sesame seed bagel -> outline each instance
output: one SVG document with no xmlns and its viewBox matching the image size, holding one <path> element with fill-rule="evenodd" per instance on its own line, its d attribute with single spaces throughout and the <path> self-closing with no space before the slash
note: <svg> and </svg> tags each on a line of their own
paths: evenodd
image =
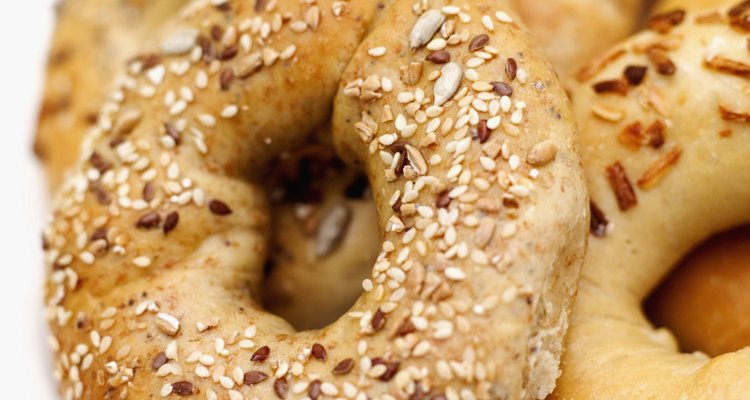
<svg viewBox="0 0 750 400">
<path fill-rule="evenodd" d="M 55 195 L 53 216 L 43 235 L 49 274 L 46 303 L 61 394 L 67 399 L 138 399 L 190 397 L 214 399 L 331 398 L 419 399 L 545 398 L 559 374 L 559 357 L 587 236 L 588 202 L 575 143 L 575 125 L 567 98 L 547 63 L 500 1 L 433 2 L 414 9 L 412 1 L 397 1 L 382 11 L 376 2 L 220 1 L 194 1 L 165 26 L 166 36 L 150 51 L 160 54 L 156 63 L 134 58 L 119 89 L 104 103 L 96 126 L 83 141 L 81 160 Z M 341 319 L 321 330 L 295 332 L 284 320 L 260 309 L 264 261 L 269 251 L 269 200 L 263 184 L 273 159 L 305 142 L 332 114 L 334 141 L 341 156 L 365 169 L 373 190 L 382 242 L 379 256 L 356 304 Z"/>
<path fill-rule="evenodd" d="M 627 40 L 588 68 L 589 76 L 573 88 L 572 94 L 581 130 L 588 185 L 592 200 L 592 237 L 584 266 L 563 360 L 563 373 L 555 393 L 559 399 L 734 399 L 746 397 L 746 369 L 750 362 L 747 349 L 710 358 L 700 353 L 682 354 L 669 331 L 653 328 L 642 311 L 642 301 L 688 250 L 710 235 L 750 220 L 747 156 L 743 148 L 750 134 L 750 99 L 747 95 L 750 72 L 747 25 L 743 24 L 749 4 L 732 2 L 707 19 L 704 13 L 687 13 L 678 19 L 668 14 L 650 22 L 651 29 Z"/>
</svg>

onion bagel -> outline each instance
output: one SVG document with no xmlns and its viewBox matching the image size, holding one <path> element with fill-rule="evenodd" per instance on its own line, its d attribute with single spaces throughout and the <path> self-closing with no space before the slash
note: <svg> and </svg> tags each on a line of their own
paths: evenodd
<svg viewBox="0 0 750 400">
<path fill-rule="evenodd" d="M 700 353 L 681 353 L 673 336 L 665 329 L 654 329 L 642 311 L 642 301 L 684 254 L 707 237 L 750 220 L 744 141 L 750 134 L 750 99 L 747 94 L 750 71 L 746 18 L 750 3 L 733 3 L 706 17 L 706 12 L 663 14 L 651 22 L 651 29 L 629 39 L 589 66 L 583 79 L 571 90 L 580 127 L 588 186 L 592 199 L 592 238 L 585 261 L 563 362 L 563 373 L 556 392 L 559 399 L 708 398 L 746 398 L 744 366 L 749 362 L 747 348 L 712 358 Z"/>
</svg>

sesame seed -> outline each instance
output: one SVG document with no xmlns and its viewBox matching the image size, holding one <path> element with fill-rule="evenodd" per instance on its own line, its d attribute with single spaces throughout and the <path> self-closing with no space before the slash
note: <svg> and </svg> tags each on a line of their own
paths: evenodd
<svg viewBox="0 0 750 400">
<path fill-rule="evenodd" d="M 380 46 L 378 47 L 371 48 L 368 50 L 368 54 L 373 57 L 380 57 L 386 54 L 387 50 L 384 46 Z"/>
<path fill-rule="evenodd" d="M 187 109 L 188 103 L 183 100 L 179 100 L 171 107 L 169 111 L 171 115 L 178 115 L 185 111 Z"/>
<path fill-rule="evenodd" d="M 142 268 L 146 268 L 150 266 L 152 262 L 150 258 L 145 256 L 141 256 L 137 257 L 132 261 L 135 266 Z"/>
<path fill-rule="evenodd" d="M 189 52 L 195 43 L 198 36 L 198 31 L 194 29 L 183 29 L 177 31 L 162 42 L 161 47 L 163 52 L 167 55 L 180 55 Z"/>
<path fill-rule="evenodd" d="M 256 325 L 252 325 L 245 329 L 245 332 L 244 330 L 243 334 L 247 339 L 251 339 L 255 337 L 257 333 L 257 329 Z"/>
<path fill-rule="evenodd" d="M 194 373 L 199 377 L 204 378 L 208 378 L 210 375 L 210 371 L 205 366 L 201 365 L 199 365 L 194 369 Z"/>
<path fill-rule="evenodd" d="M 428 43 L 426 47 L 428 50 L 435 51 L 443 50 L 447 45 L 447 43 L 445 39 L 441 38 L 435 38 Z"/>
<path fill-rule="evenodd" d="M 448 338 L 452 335 L 453 331 L 453 325 L 450 321 L 444 320 L 434 322 L 433 326 L 435 329 L 433 336 L 437 339 L 444 339 Z"/>
<path fill-rule="evenodd" d="M 473 57 L 466 61 L 466 66 L 470 68 L 475 68 L 479 67 L 485 63 L 485 60 L 481 58 L 475 57 Z"/>
<path fill-rule="evenodd" d="M 412 353 L 412 355 L 416 357 L 420 357 L 425 355 L 430 351 L 431 347 L 431 346 L 430 342 L 424 340 L 420 342 L 413 348 Z"/>
<path fill-rule="evenodd" d="M 465 275 L 463 271 L 460 269 L 456 267 L 449 267 L 445 269 L 445 274 L 449 279 L 459 281 L 465 279 Z"/>
<path fill-rule="evenodd" d="M 443 14 L 452 16 L 457 15 L 461 12 L 461 10 L 458 6 L 452 5 L 448 5 L 450 6 L 443 6 L 441 10 Z"/>
<path fill-rule="evenodd" d="M 200 123 L 205 126 L 208 127 L 212 127 L 216 125 L 216 120 L 212 115 L 206 114 L 200 114 L 198 117 Z"/>
<path fill-rule="evenodd" d="M 511 155 L 508 161 L 510 166 L 511 170 L 517 170 L 520 166 L 520 161 L 521 163 L 520 157 L 514 154 L 515 155 Z"/>
<path fill-rule="evenodd" d="M 233 117 L 237 115 L 239 110 L 237 106 L 235 105 L 228 105 L 222 110 L 221 115 L 224 118 L 228 119 Z"/>
<path fill-rule="evenodd" d="M 334 396 L 338 395 L 339 392 L 335 385 L 329 382 L 323 382 L 321 386 L 321 392 L 326 395 L 330 396 Z"/>
<path fill-rule="evenodd" d="M 219 378 L 219 382 L 222 387 L 226 389 L 232 389 L 234 386 L 234 382 L 231 378 L 224 376 L 223 376 Z"/>
<path fill-rule="evenodd" d="M 513 21 L 512 19 L 506 12 L 502 11 L 497 11 L 495 14 L 496 19 L 500 22 L 505 23 L 512 23 Z"/>
<path fill-rule="evenodd" d="M 166 71 L 163 65 L 158 65 L 148 70 L 146 73 L 147 78 L 151 81 L 151 83 L 157 86 L 161 85 L 163 81 Z"/>
<path fill-rule="evenodd" d="M 173 388 L 172 384 L 168 383 L 162 387 L 160 391 L 160 395 L 163 397 L 167 397 L 172 394 Z"/>
<path fill-rule="evenodd" d="M 492 20 L 489 16 L 485 15 L 481 18 L 482 25 L 489 31 L 492 32 L 494 31 L 494 24 Z"/>
</svg>

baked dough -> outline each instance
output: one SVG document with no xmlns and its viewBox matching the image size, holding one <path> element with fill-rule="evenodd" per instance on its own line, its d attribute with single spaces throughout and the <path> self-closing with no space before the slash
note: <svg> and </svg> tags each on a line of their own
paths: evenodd
<svg viewBox="0 0 750 400">
<path fill-rule="evenodd" d="M 559 399 L 710 398 L 745 398 L 747 348 L 712 358 L 700 353 L 680 353 L 676 341 L 666 329 L 654 329 L 642 311 L 642 301 L 684 254 L 708 236 L 748 221 L 750 215 L 746 143 L 749 134 L 750 99 L 747 95 L 750 64 L 746 32 L 730 25 L 726 6 L 718 14 L 721 18 L 703 19 L 704 13 L 688 13 L 682 20 L 670 18 L 662 22 L 662 33 L 651 30 L 637 35 L 618 46 L 589 68 L 591 75 L 571 90 L 580 126 L 588 185 L 595 211 L 591 229 L 598 237 L 590 240 L 563 361 L 563 373 L 556 392 Z"/>
<path fill-rule="evenodd" d="M 60 389 L 65 398 L 143 398 L 199 396 L 211 399 L 351 397 L 399 398 L 428 395 L 438 398 L 543 398 L 552 390 L 586 239 L 588 204 L 568 100 L 551 70 L 502 1 L 435 3 L 414 13 L 412 1 L 397 1 L 382 11 L 376 2 L 220 1 L 196 1 L 166 24 L 159 63 L 147 66 L 139 59 L 128 65 L 129 77 L 102 108 L 97 127 L 83 140 L 81 161 L 56 194 L 53 217 L 44 235 L 50 271 L 46 299 Z M 363 294 L 349 312 L 323 330 L 296 332 L 283 320 L 260 309 L 261 281 L 268 243 L 270 215 L 262 183 L 271 159 L 300 145 L 330 117 L 330 106 L 338 90 L 333 119 L 334 140 L 340 156 L 363 167 L 374 189 L 382 247 Z M 446 54 L 431 54 L 443 45 L 453 61 L 440 65 Z M 452 22 L 435 35 L 444 18 Z"/>
<path fill-rule="evenodd" d="M 67 170 L 78 160 L 80 144 L 87 132 L 95 125 L 100 106 L 112 91 L 115 79 L 124 73 L 126 62 L 137 55 L 147 38 L 153 37 L 167 19 L 171 19 L 189 0 L 63 0 L 56 5 L 57 18 L 46 73 L 46 82 L 34 149 L 37 155 L 43 160 L 47 179 L 51 187 L 56 187 L 63 179 Z"/>
<path fill-rule="evenodd" d="M 562 79 L 568 79 L 581 67 L 616 43 L 635 32 L 644 13 L 645 0 L 513 0 L 519 13 L 534 37 L 540 43 L 549 59 Z"/>
</svg>

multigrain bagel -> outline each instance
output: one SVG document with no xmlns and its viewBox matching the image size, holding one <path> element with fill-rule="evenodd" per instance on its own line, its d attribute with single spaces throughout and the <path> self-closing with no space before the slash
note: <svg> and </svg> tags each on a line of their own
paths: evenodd
<svg viewBox="0 0 750 400">
<path fill-rule="evenodd" d="M 580 126 L 587 180 L 592 200 L 592 237 L 586 257 L 563 360 L 563 372 L 556 390 L 558 399 L 734 399 L 747 397 L 745 369 L 750 360 L 747 348 L 711 358 L 699 353 L 680 353 L 676 342 L 667 330 L 653 328 L 642 311 L 641 302 L 685 253 L 706 237 L 750 220 L 750 190 L 747 185 L 747 155 L 743 148 L 750 133 L 750 99 L 747 94 L 750 71 L 746 19 L 748 2 L 722 8 L 716 13 L 688 13 L 683 16 L 668 15 L 651 25 L 655 30 L 644 32 L 621 44 L 588 69 L 589 76 L 573 88 L 572 95 Z"/>
<path fill-rule="evenodd" d="M 58 7 L 57 25 L 47 71 L 47 83 L 35 149 L 43 160 L 51 187 L 55 187 L 77 159 L 79 145 L 84 136 L 96 123 L 98 106 L 105 100 L 116 79 L 125 72 L 125 62 L 139 56 L 139 44 L 160 30 L 163 23 L 174 16 L 186 0 L 143 1 L 67 0 Z M 349 175 L 357 172 L 348 168 L 340 179 L 326 179 L 321 190 L 321 199 L 312 203 L 290 201 L 272 202 L 271 247 L 263 302 L 266 307 L 290 321 L 297 328 L 310 328 L 329 322 L 352 304 L 359 292 L 354 281 L 366 276 L 377 253 L 376 218 L 371 198 L 355 199 L 342 197 Z M 537 1 L 513 2 L 533 35 L 540 43 L 560 75 L 567 78 L 572 68 L 635 29 L 640 1 L 615 1 L 567 0 L 553 3 L 545 2 L 543 8 Z M 328 215 L 334 217 L 341 213 L 341 208 L 353 210 L 350 221 L 342 232 L 341 244 L 322 257 L 317 255 L 318 225 Z M 606 15 L 611 17 L 591 18 L 592 15 Z M 327 279 L 310 279 L 324 274 Z M 317 140 L 326 146 L 329 140 Z M 298 154 L 307 150 L 294 149 Z M 306 186 L 310 182 L 297 182 Z"/>
<path fill-rule="evenodd" d="M 98 107 L 106 98 L 115 81 L 125 72 L 126 61 L 139 57 L 147 63 L 155 61 L 154 54 L 138 53 L 140 44 L 160 31 L 164 22 L 172 18 L 187 0 L 142 1 L 65 0 L 58 8 L 58 21 L 48 66 L 44 106 L 41 112 L 35 149 L 44 162 L 50 186 L 54 188 L 77 159 L 79 145 L 84 136 L 96 123 Z M 338 179 L 327 179 L 321 192 L 322 198 L 315 204 L 288 202 L 272 203 L 271 241 L 263 302 L 268 309 L 285 318 L 298 328 L 313 328 L 329 322 L 352 304 L 359 293 L 355 281 L 367 275 L 378 251 L 377 223 L 371 198 L 358 199 L 342 198 L 341 189 L 347 184 L 345 176 Z M 540 42 L 560 74 L 567 77 L 571 68 L 634 29 L 639 1 L 600 2 L 585 0 L 554 2 L 555 7 L 541 7 L 535 2 L 514 2 L 535 38 Z M 324 256 L 317 256 L 318 224 L 327 216 L 335 217 L 342 212 L 342 207 L 351 218 L 340 239 L 342 246 L 337 246 Z M 591 26 L 592 22 L 605 22 L 611 19 L 618 22 L 606 28 Z M 590 19 L 591 14 L 620 15 L 617 19 L 605 18 Z M 310 279 L 323 274 L 327 279 Z"/>
<path fill-rule="evenodd" d="M 415 10 L 411 1 L 396 1 L 382 12 L 376 2 L 316 2 L 195 1 L 168 25 L 158 63 L 147 66 L 137 59 L 128 66 L 129 77 L 103 107 L 96 127 L 83 142 L 81 160 L 56 195 L 52 220 L 43 234 L 50 275 L 47 288 L 47 310 L 61 391 L 66 398 L 145 398 L 199 396 L 211 399 L 337 397 L 364 398 L 543 398 L 552 390 L 586 236 L 588 202 L 574 142 L 575 127 L 566 97 L 548 66 L 500 1 L 431 3 Z M 328 117 L 335 92 L 334 139 L 342 157 L 362 165 L 372 185 L 383 242 L 370 278 L 362 282 L 365 292 L 347 314 L 323 330 L 295 332 L 286 322 L 258 308 L 262 267 L 267 251 L 269 212 L 261 184 L 270 160 L 305 141 Z M 219 39 L 211 37 L 216 28 L 225 32 Z"/>
</svg>

